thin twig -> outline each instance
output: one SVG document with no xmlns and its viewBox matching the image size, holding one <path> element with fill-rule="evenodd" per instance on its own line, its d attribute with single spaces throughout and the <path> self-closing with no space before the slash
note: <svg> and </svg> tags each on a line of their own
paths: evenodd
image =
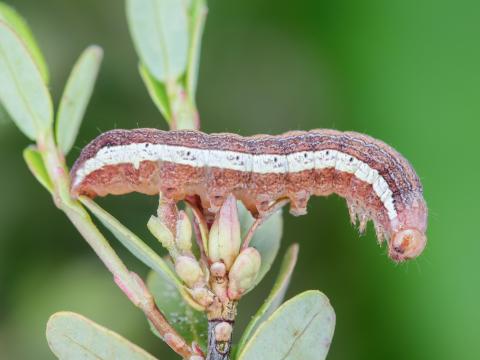
<svg viewBox="0 0 480 360">
<path fill-rule="evenodd" d="M 291 200 L 287 199 L 281 199 L 276 202 L 268 208 L 266 212 L 264 212 L 261 216 L 256 219 L 249 229 L 243 241 L 242 250 L 248 247 L 251 240 L 254 234 L 258 227 L 264 223 L 271 215 L 284 206 Z"/>
<path fill-rule="evenodd" d="M 183 358 L 188 359 L 194 355 L 195 355 L 184 339 L 172 328 L 161 312 L 156 305 L 149 310 L 144 312 L 147 317 L 162 337 L 162 338 L 175 352 L 183 357 Z"/>
<path fill-rule="evenodd" d="M 200 251 L 202 261 L 203 261 L 207 267 L 209 264 L 206 250 L 204 245 L 207 243 L 203 237 L 208 234 L 202 234 L 200 227 L 199 219 L 203 216 L 202 212 L 195 201 L 195 200 L 187 198 L 186 197 L 185 201 L 192 211 L 194 216 L 193 217 L 193 227 L 195 235 L 195 239 Z"/>
<path fill-rule="evenodd" d="M 208 266 L 208 258 L 207 258 L 202 239 L 202 237 L 199 225 L 196 218 L 195 220 L 194 218 L 193 224 L 193 228 L 195 235 L 195 240 L 199 249 L 201 257 L 201 260 L 206 264 L 204 265 Z"/>
</svg>

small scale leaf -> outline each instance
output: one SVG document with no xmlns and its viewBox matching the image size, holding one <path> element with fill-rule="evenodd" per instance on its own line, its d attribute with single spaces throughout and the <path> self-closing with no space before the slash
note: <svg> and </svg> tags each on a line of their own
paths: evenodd
<svg viewBox="0 0 480 360">
<path fill-rule="evenodd" d="M 206 348 L 208 322 L 204 312 L 193 309 L 189 304 L 185 302 L 182 295 L 170 279 L 163 274 L 151 271 L 147 278 L 147 285 L 154 297 L 157 305 L 169 322 L 188 343 L 195 341 L 205 350 Z"/>
<path fill-rule="evenodd" d="M 51 316 L 47 324 L 47 328 L 46 333 L 49 346 L 53 353 L 61 360 L 155 360 L 156 358 L 118 334 L 78 314 L 71 312 L 60 312 Z"/>
<path fill-rule="evenodd" d="M 183 1 L 173 0 L 127 0 L 127 17 L 134 44 L 142 63 L 144 63 L 155 78 L 163 82 L 175 81 L 186 72 L 187 65 L 189 36 L 187 16 L 187 10 Z"/>
<path fill-rule="evenodd" d="M 74 66 L 66 85 L 65 89 L 60 102 L 57 118 L 56 131 L 56 137 L 58 145 L 65 155 L 68 153 L 72 147 L 76 138 L 88 104 L 92 94 L 102 59 L 103 55 L 103 50 L 97 46 L 89 46 L 82 54 Z"/>
<path fill-rule="evenodd" d="M 335 313 L 326 296 L 318 291 L 310 290 L 296 296 L 285 303 L 272 314 L 266 321 L 262 323 L 239 353 L 238 360 L 277 360 L 281 359 L 290 360 L 298 359 L 307 360 L 321 360 L 326 358 L 332 340 L 335 324 Z"/>
<path fill-rule="evenodd" d="M 5 22 L 7 24 L 18 34 L 25 44 L 40 70 L 45 84 L 49 84 L 49 76 L 47 64 L 39 47 L 26 21 L 10 6 L 4 3 L 0 2 L 0 20 Z"/>
<path fill-rule="evenodd" d="M 139 71 L 142 78 L 149 94 L 152 100 L 159 110 L 169 125 L 171 125 L 172 117 L 167 92 L 164 84 L 154 78 L 147 68 L 143 64 L 139 64 Z"/>
<path fill-rule="evenodd" d="M 18 35 L 11 27 L 0 20 L 0 101 L 8 112 L 12 119 L 24 134 L 32 140 L 35 140 L 39 134 L 48 131 L 53 121 L 53 111 L 51 98 L 38 67 L 27 47 Z"/>
<path fill-rule="evenodd" d="M 263 278 L 270 269 L 278 253 L 280 245 L 283 229 L 283 224 L 282 211 L 280 210 L 270 216 L 255 232 L 249 246 L 255 248 L 260 252 L 262 263 L 255 285 L 259 284 Z M 239 211 L 239 215 L 241 226 L 242 240 L 255 220 L 253 218 L 240 201 L 238 205 Z"/>
<path fill-rule="evenodd" d="M 262 323 L 276 310 L 283 300 L 289 284 L 298 256 L 298 244 L 294 244 L 290 246 L 285 255 L 281 265 L 280 271 L 271 291 L 264 303 L 251 320 L 243 334 L 241 339 L 238 344 L 237 348 L 239 352 L 248 340 L 249 340 L 251 335 L 261 323 Z"/>
<path fill-rule="evenodd" d="M 181 291 L 183 287 L 181 282 L 162 258 L 156 253 L 142 240 L 92 200 L 85 197 L 80 197 L 79 199 L 102 223 L 105 227 L 109 229 L 112 233 L 129 251 L 146 265 L 156 272 L 161 273 L 166 277 Z"/>
<path fill-rule="evenodd" d="M 23 154 L 24 159 L 28 166 L 30 170 L 40 184 L 45 188 L 51 193 L 53 193 L 53 185 L 46 168 L 41 155 L 39 151 L 34 146 L 30 146 L 24 149 Z"/>
</svg>

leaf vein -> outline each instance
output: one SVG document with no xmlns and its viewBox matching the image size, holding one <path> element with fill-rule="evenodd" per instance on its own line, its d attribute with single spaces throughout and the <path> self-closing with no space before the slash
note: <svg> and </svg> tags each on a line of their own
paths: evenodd
<svg viewBox="0 0 480 360">
<path fill-rule="evenodd" d="M 314 315 L 309 321 L 305 327 L 301 332 L 294 340 L 286 354 L 282 358 L 281 360 L 283 360 L 287 359 L 287 358 L 292 351 L 296 344 L 298 340 L 306 331 L 310 326 L 315 318 L 320 314 L 320 311 L 319 311 L 314 314 Z"/>
</svg>

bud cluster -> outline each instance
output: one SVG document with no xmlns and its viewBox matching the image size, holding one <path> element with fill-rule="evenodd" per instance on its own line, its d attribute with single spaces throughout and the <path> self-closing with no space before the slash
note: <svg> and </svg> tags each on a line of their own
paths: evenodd
<svg viewBox="0 0 480 360">
<path fill-rule="evenodd" d="M 183 211 L 178 211 L 175 203 L 161 199 L 157 215 L 151 217 L 147 225 L 150 231 L 168 251 L 173 261 L 175 271 L 186 286 L 192 298 L 208 313 L 209 317 L 234 318 L 235 304 L 244 294 L 254 286 L 261 264 L 261 255 L 254 247 L 248 247 L 241 249 L 242 243 L 240 225 L 235 197 L 230 194 L 216 214 L 210 229 L 205 231 L 206 220 L 198 217 L 203 215 L 198 211 L 194 211 L 196 224 L 203 225 L 202 231 L 197 231 L 196 235 L 203 238 L 198 240 L 201 253 L 200 261 L 195 257 L 192 250 L 192 224 L 187 214 Z"/>
</svg>

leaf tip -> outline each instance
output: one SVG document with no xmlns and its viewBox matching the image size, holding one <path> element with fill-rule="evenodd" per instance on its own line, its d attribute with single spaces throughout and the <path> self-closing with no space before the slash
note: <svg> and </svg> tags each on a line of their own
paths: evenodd
<svg viewBox="0 0 480 360">
<path fill-rule="evenodd" d="M 93 45 L 88 46 L 86 50 L 92 53 L 96 57 L 98 61 L 100 61 L 102 60 L 104 56 L 104 52 L 103 48 L 99 45 L 95 44 L 91 44 Z"/>
</svg>

